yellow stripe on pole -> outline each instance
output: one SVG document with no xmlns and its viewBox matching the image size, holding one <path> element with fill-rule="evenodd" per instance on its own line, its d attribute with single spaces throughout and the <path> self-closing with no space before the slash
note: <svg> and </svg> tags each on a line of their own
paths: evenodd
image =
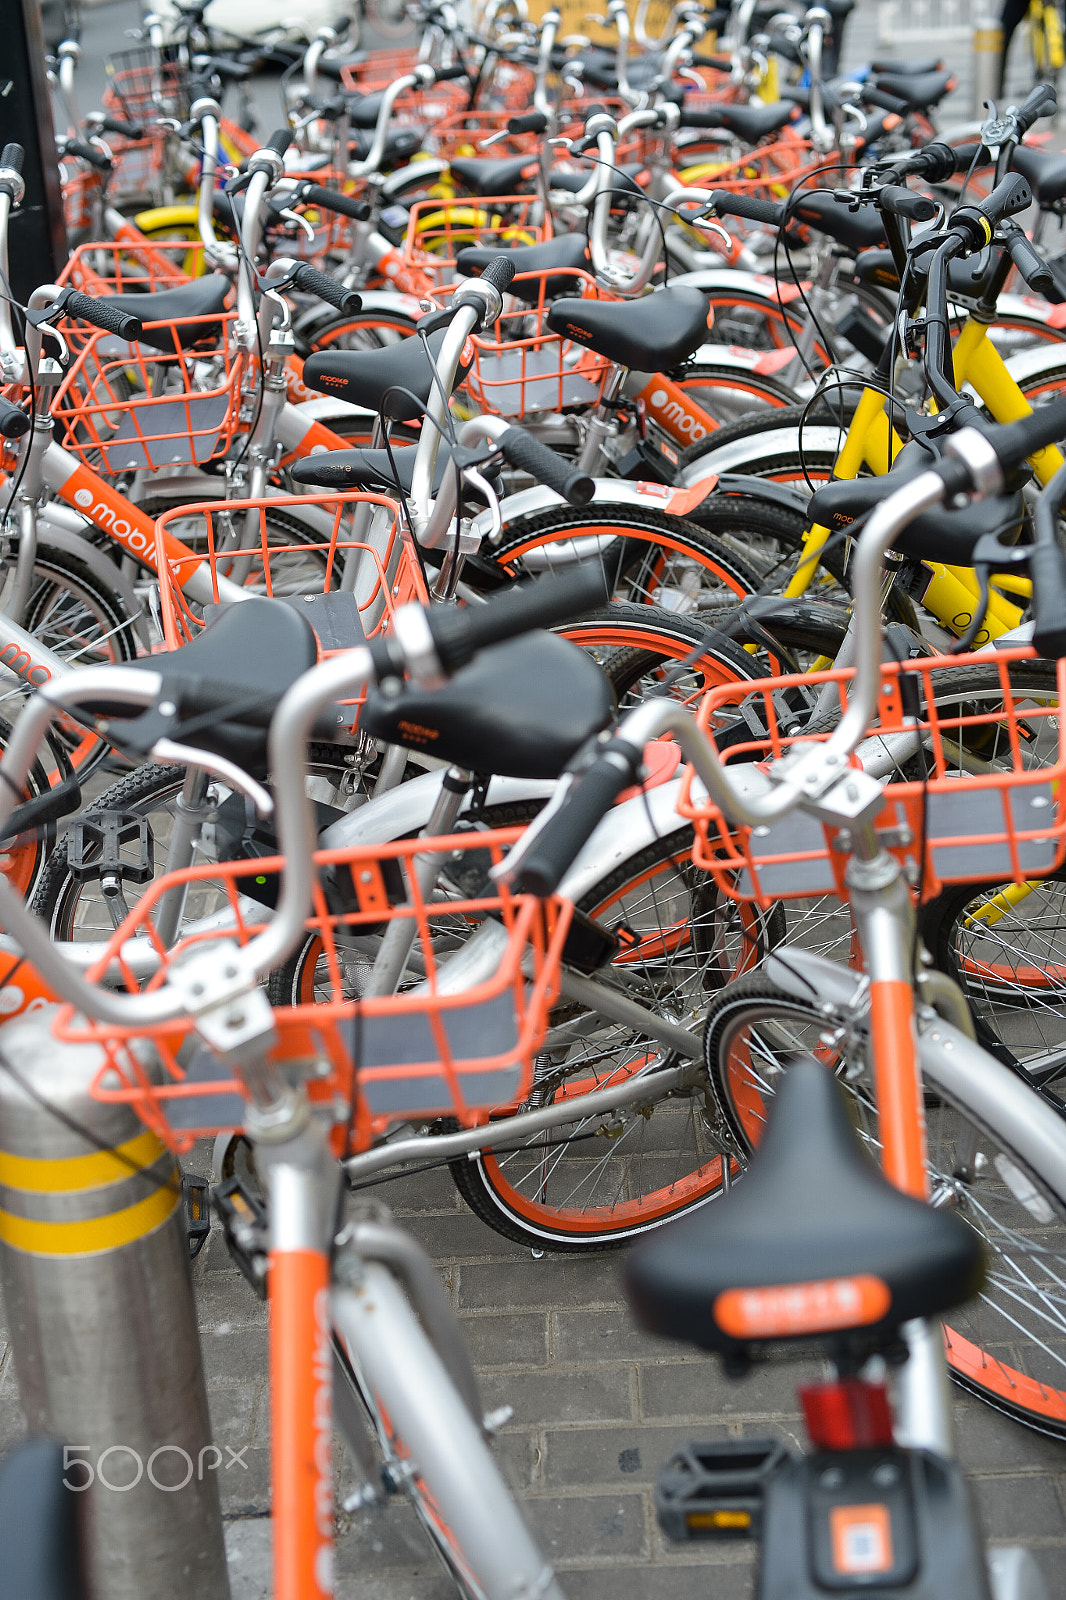
<svg viewBox="0 0 1066 1600">
<path fill-rule="evenodd" d="M 132 1139 L 117 1147 L 78 1157 L 50 1159 L 20 1157 L 0 1150 L 0 1186 L 26 1193 L 67 1193 L 104 1187 L 128 1179 L 134 1172 L 151 1166 L 163 1154 L 164 1146 L 153 1131 L 146 1129 Z"/>
<path fill-rule="evenodd" d="M 167 1220 L 181 1202 L 180 1187 L 176 1170 L 173 1176 L 174 1187 L 162 1187 L 133 1205 L 97 1218 L 74 1221 L 44 1221 L 17 1216 L 0 1209 L 0 1240 L 23 1253 L 52 1257 L 94 1254 L 117 1249 L 152 1232 Z"/>
</svg>

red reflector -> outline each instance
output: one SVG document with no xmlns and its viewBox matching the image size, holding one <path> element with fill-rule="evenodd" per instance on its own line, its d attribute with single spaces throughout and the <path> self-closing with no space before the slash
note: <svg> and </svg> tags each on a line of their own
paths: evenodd
<svg viewBox="0 0 1066 1600">
<path fill-rule="evenodd" d="M 825 1384 L 800 1386 L 799 1392 L 811 1441 L 820 1448 L 838 1450 L 882 1447 L 893 1443 L 892 1420 L 885 1386 L 848 1378 Z"/>
</svg>

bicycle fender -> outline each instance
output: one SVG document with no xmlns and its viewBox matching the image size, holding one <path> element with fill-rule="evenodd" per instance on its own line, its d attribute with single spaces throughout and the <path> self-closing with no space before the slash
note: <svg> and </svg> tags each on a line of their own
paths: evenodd
<svg viewBox="0 0 1066 1600">
<path fill-rule="evenodd" d="M 1019 1075 L 951 1025 L 938 1018 L 918 1035 L 918 1048 L 923 1080 L 961 1108 L 984 1129 L 1004 1139 L 1022 1156 L 1059 1200 L 1066 1204 L 1066 1117 L 1041 1096 Z"/>
<path fill-rule="evenodd" d="M 780 304 L 788 304 L 800 298 L 800 288 L 795 284 L 778 284 L 771 275 L 724 267 L 700 269 L 669 278 L 671 287 L 694 287 L 707 292 L 745 293 L 764 301 L 776 311 L 780 309 Z M 811 286 L 804 282 L 803 289 L 808 290 Z"/>
<path fill-rule="evenodd" d="M 825 957 L 804 949 L 789 947 L 786 953 L 780 954 L 772 952 L 765 961 L 763 970 L 767 979 L 794 999 L 808 1004 L 813 1000 L 843 1011 L 853 1008 L 864 983 L 863 975 Z"/>
<path fill-rule="evenodd" d="M 753 496 L 788 510 L 805 515 L 808 499 L 789 485 L 745 474 L 723 473 L 718 478 L 717 490 L 719 495 L 735 494 Z"/>
<path fill-rule="evenodd" d="M 709 451 L 682 469 L 682 483 L 689 486 L 710 475 L 751 472 L 760 466 L 772 466 L 784 452 L 799 453 L 801 439 L 801 431 L 797 426 L 775 431 L 771 425 L 763 432 Z M 802 443 L 806 451 L 819 450 L 836 455 L 844 438 L 842 431 L 836 425 L 812 424 L 802 429 Z M 1061 369 L 1066 378 L 1066 361 Z"/>
<path fill-rule="evenodd" d="M 1005 362 L 1007 370 L 1016 383 L 1022 385 L 1041 379 L 1066 381 L 1066 344 L 1044 342 L 1034 348 L 1016 353 Z"/>
<path fill-rule="evenodd" d="M 359 289 L 363 310 L 392 313 L 415 321 L 424 314 L 418 298 L 392 290 L 365 290 Z M 338 320 L 341 315 L 336 309 L 323 303 L 319 303 L 302 312 L 293 322 L 293 332 L 298 348 L 311 343 L 318 329 Z"/>
<path fill-rule="evenodd" d="M 606 478 L 595 479 L 595 492 L 590 504 L 601 506 L 618 505 L 657 510 L 680 516 L 688 516 L 712 491 L 718 479 L 712 475 L 704 474 L 694 483 L 677 488 L 662 484 Z M 566 503 L 561 495 L 544 486 L 538 485 L 505 499 L 499 506 L 504 529 L 513 521 Z M 492 527 L 491 512 L 484 512 L 474 519 L 471 530 L 484 538 Z"/>
<path fill-rule="evenodd" d="M 443 764 L 439 769 L 427 772 L 373 798 L 361 807 L 339 819 L 320 835 L 317 845 L 325 850 L 391 842 L 416 832 L 427 823 L 438 798 L 444 769 Z M 556 787 L 555 780 L 530 780 L 493 777 L 489 786 L 486 804 L 495 805 L 550 798 Z"/>
</svg>

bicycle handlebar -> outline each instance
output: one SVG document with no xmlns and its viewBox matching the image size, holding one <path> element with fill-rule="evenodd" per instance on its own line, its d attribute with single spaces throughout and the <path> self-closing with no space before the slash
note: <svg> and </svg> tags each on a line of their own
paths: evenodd
<svg viewBox="0 0 1066 1600">
<path fill-rule="evenodd" d="M 1007 244 L 1013 263 L 1026 283 L 1035 293 L 1045 296 L 1055 289 L 1055 278 L 1049 264 L 1045 261 L 1020 228 L 1012 225 L 1011 230 L 1007 237 Z"/>
<path fill-rule="evenodd" d="M 371 207 L 365 201 L 313 183 L 300 184 L 296 197 L 301 204 L 311 204 L 359 221 L 367 220 L 371 214 Z"/>
<path fill-rule="evenodd" d="M 303 264 L 293 272 L 292 281 L 296 287 L 314 295 L 345 314 L 353 314 L 362 307 L 362 298 L 360 294 L 307 264 Z"/>
<path fill-rule="evenodd" d="M 531 631 L 556 626 L 575 618 L 609 599 L 606 581 L 598 562 L 580 566 L 566 575 L 550 576 L 511 589 L 480 605 L 459 610 L 442 606 L 429 608 L 423 612 L 442 671 L 449 676 L 457 671 L 480 650 Z"/>
<path fill-rule="evenodd" d="M 572 505 L 587 505 L 595 494 L 595 480 L 520 427 L 511 427 L 495 441 L 497 447 L 511 466 L 529 473 L 535 480 L 554 490 Z"/>
<path fill-rule="evenodd" d="M 114 334 L 123 339 L 132 342 L 140 338 L 143 324 L 139 318 L 99 301 L 80 291 L 70 290 L 61 298 L 61 315 L 89 323 L 99 329 Z"/>
<path fill-rule="evenodd" d="M 1036 85 L 1016 113 L 1014 118 L 1018 133 L 1018 139 L 1022 139 L 1036 121 L 1055 112 L 1057 108 L 1057 94 L 1054 86 L 1047 81 Z"/>
<path fill-rule="evenodd" d="M 779 227 L 785 222 L 786 204 L 782 202 L 770 202 L 749 196 L 716 189 L 711 191 L 709 202 L 719 216 L 731 215 L 756 222 Z"/>
<path fill-rule="evenodd" d="M 584 845 L 624 790 L 639 782 L 642 765 L 642 751 L 617 734 L 606 743 L 595 742 L 590 759 L 584 752 L 562 781 L 551 802 L 527 830 L 503 865 L 507 882 L 517 892 L 546 896 L 554 892 Z"/>
<path fill-rule="evenodd" d="M 11 441 L 24 436 L 31 428 L 31 418 L 15 404 L 0 396 L 0 436 Z"/>
<path fill-rule="evenodd" d="M 23 171 L 25 156 L 24 148 L 20 144 L 12 142 L 5 144 L 0 155 L 0 167 L 8 168 L 19 174 Z"/>
<path fill-rule="evenodd" d="M 936 215 L 938 207 L 935 201 L 925 196 L 914 194 L 904 187 L 896 185 L 885 185 L 878 193 L 878 203 L 881 209 L 891 214 L 917 222 L 931 221 Z"/>
<path fill-rule="evenodd" d="M 533 111 L 509 118 L 507 125 L 507 131 L 513 135 L 528 133 L 540 134 L 547 130 L 548 118 L 543 112 Z"/>
<path fill-rule="evenodd" d="M 74 139 L 69 139 L 64 142 L 63 149 L 64 156 L 74 156 L 102 172 L 107 172 L 112 169 L 113 163 L 109 157 L 93 146 L 82 141 Z"/>
</svg>

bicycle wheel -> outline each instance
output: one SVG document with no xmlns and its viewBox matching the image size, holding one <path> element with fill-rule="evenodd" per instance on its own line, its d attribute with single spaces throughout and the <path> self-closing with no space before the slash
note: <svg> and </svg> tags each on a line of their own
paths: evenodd
<svg viewBox="0 0 1066 1600">
<path fill-rule="evenodd" d="M 938 968 L 954 977 L 966 995 L 982 1045 L 1007 1064 L 1024 1068 L 1034 1081 L 1062 1096 L 1066 1083 L 1066 868 L 1051 877 L 1019 886 L 994 883 L 951 886 L 923 909 L 920 922 L 921 935 Z"/>
<path fill-rule="evenodd" d="M 943 1333 L 950 1370 L 959 1383 L 998 1409 L 1038 1430 L 1066 1439 L 1066 1206 L 1011 1144 L 1009 1133 L 978 1123 L 961 1097 L 952 1102 L 940 1091 L 927 1097 L 926 1116 L 931 1199 L 935 1205 L 951 1205 L 982 1237 L 989 1255 L 989 1280 L 974 1304 L 953 1310 Z M 760 1139 L 768 1099 L 790 1053 L 812 1053 L 840 1078 L 849 1095 L 859 1134 L 876 1157 L 879 1149 L 876 1106 L 870 1081 L 869 1044 L 863 1019 L 848 1021 L 813 995 L 810 1002 L 797 1001 L 757 974 L 741 978 L 710 1005 L 705 1030 L 705 1060 L 724 1123 L 741 1154 L 749 1154 Z"/>
<path fill-rule="evenodd" d="M 686 703 L 695 702 L 705 691 L 717 685 L 750 681 L 758 672 L 754 658 L 730 640 L 699 621 L 655 607 L 614 603 L 555 630 L 592 653 L 612 682 L 620 712 L 631 708 L 651 693 L 668 693 Z"/>
<path fill-rule="evenodd" d="M 484 552 L 503 569 L 509 580 L 547 568 L 572 566 L 578 559 L 590 560 L 599 547 L 599 561 L 616 600 L 653 603 L 674 612 L 688 613 L 729 606 L 760 589 L 760 576 L 739 552 L 743 542 L 738 520 L 722 512 L 708 513 L 714 528 L 658 511 L 618 504 L 577 511 L 563 505 L 506 523 L 499 545 Z M 752 519 L 752 537 L 773 538 L 769 522 Z M 719 525 L 735 529 L 730 546 L 716 535 Z"/>
<path fill-rule="evenodd" d="M 495 1153 L 489 1152 L 450 1165 L 456 1186 L 470 1208 L 501 1235 L 535 1248 L 571 1252 L 616 1247 L 673 1217 L 713 1200 L 722 1192 L 723 1166 L 714 1105 L 704 1073 L 696 1065 L 684 1088 L 640 1108 L 587 1117 L 581 1114 L 581 1096 L 679 1062 L 651 1038 L 609 1021 L 581 1005 L 563 1000 L 554 1008 L 549 1033 L 539 1057 L 530 1107 L 574 1100 L 574 1116 L 551 1131 Z M 661 1015 L 688 1025 L 702 1014 L 707 996 L 760 958 L 781 936 L 782 918 L 727 899 L 691 862 L 692 833 L 686 827 L 654 842 L 622 864 L 579 901 L 579 909 L 608 929 L 625 926 L 627 942 L 606 973 L 624 980 L 628 994 Z"/>
<path fill-rule="evenodd" d="M 755 415 L 718 429 L 689 447 L 682 455 L 679 470 L 682 481 L 690 483 L 712 471 L 739 473 L 791 484 L 802 494 L 827 482 L 833 477 L 837 456 L 846 436 L 847 416 L 842 427 L 834 410 L 796 405 L 780 409 L 770 417 Z"/>
<path fill-rule="evenodd" d="M 732 366 L 718 365 L 709 361 L 691 363 L 671 374 L 672 381 L 692 396 L 693 400 L 721 427 L 738 421 L 754 413 L 762 414 L 796 404 L 796 394 L 790 386 L 769 374 L 763 375 Z"/>
<path fill-rule="evenodd" d="M 50 857 L 56 837 L 56 824 L 53 822 L 4 840 L 0 850 L 0 870 L 13 888 L 25 899 L 30 898 Z M 39 753 L 33 763 L 20 798 L 28 801 L 49 793 L 53 779 Z M 51 732 L 43 747 L 49 751 L 48 761 L 57 777 L 64 775 L 71 769 L 65 750 Z M 6 750 L 10 741 L 13 724 L 0 716 L 0 751 Z M 0 956 L 0 989 L 7 983 L 14 958 Z"/>
</svg>

